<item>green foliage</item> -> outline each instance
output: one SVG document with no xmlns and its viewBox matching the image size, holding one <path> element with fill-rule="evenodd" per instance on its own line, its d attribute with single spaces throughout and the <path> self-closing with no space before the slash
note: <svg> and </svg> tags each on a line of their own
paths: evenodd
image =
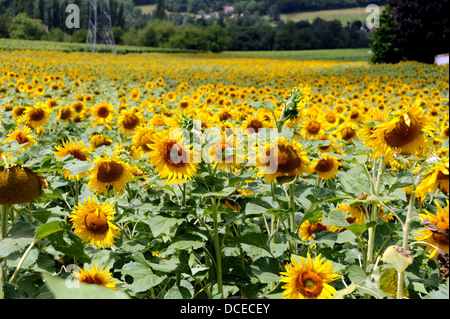
<svg viewBox="0 0 450 319">
<path fill-rule="evenodd" d="M 29 18 L 25 13 L 21 13 L 12 19 L 12 21 L 9 30 L 9 34 L 12 39 L 39 40 L 45 35 L 41 20 Z"/>
<path fill-rule="evenodd" d="M 397 46 L 394 28 L 394 24 L 395 22 L 391 12 L 387 6 L 383 11 L 380 16 L 380 26 L 375 32 L 374 39 L 370 46 L 373 53 L 371 60 L 372 63 L 396 63 L 402 59 L 403 53 L 401 49 Z"/>
</svg>

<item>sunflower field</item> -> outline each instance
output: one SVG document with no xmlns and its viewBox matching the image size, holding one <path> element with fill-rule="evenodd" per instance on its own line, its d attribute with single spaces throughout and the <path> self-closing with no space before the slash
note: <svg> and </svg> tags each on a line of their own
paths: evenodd
<svg viewBox="0 0 450 319">
<path fill-rule="evenodd" d="M 98 53 L 15 50 L 0 52 L 0 192 L 1 218 L 0 257 L 1 297 L 6 299 L 37 298 L 228 299 L 448 299 L 449 245 L 449 69 L 444 66 L 408 62 L 381 65 L 359 62 L 234 57 L 230 54 L 148 53 L 117 55 Z"/>
</svg>

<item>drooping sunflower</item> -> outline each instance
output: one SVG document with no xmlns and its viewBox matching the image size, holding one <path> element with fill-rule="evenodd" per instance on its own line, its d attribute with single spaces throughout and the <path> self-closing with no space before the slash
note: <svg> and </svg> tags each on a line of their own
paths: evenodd
<svg viewBox="0 0 450 319">
<path fill-rule="evenodd" d="M 192 178 L 197 170 L 197 165 L 194 161 L 194 153 L 189 144 L 185 143 L 180 130 L 173 129 L 160 132 L 158 132 L 153 144 L 148 145 L 151 148 L 149 161 L 155 168 L 155 172 L 158 173 L 161 178 L 167 178 L 166 183 L 182 183 Z"/>
<path fill-rule="evenodd" d="M 449 252 L 449 236 L 448 238 L 449 230 L 449 202 L 447 199 L 447 206 L 445 210 L 436 202 L 437 215 L 431 213 L 425 210 L 426 214 L 418 214 L 427 227 L 423 230 L 416 232 L 423 235 L 414 238 L 419 241 L 424 241 L 445 252 L 448 254 Z M 431 259 L 435 258 L 438 254 L 437 250 L 431 246 L 427 245 L 426 247 L 426 251 L 431 251 L 429 258 Z"/>
<path fill-rule="evenodd" d="M 141 125 L 144 121 L 144 119 L 141 113 L 134 110 L 122 110 L 120 113 L 118 120 L 118 127 L 123 134 L 127 136 L 131 135 L 135 132 L 137 127 Z"/>
<path fill-rule="evenodd" d="M 446 195 L 450 194 L 449 193 L 449 163 L 448 157 L 443 160 L 437 163 L 431 167 L 431 169 L 424 173 L 425 178 L 420 182 L 415 191 L 417 198 L 422 201 L 425 199 L 428 194 L 437 191 L 438 189 Z"/>
<path fill-rule="evenodd" d="M 147 153 L 151 152 L 151 146 L 154 142 L 156 137 L 156 132 L 154 128 L 147 125 L 141 125 L 136 128 L 136 129 L 132 137 L 133 146 L 140 152 Z"/>
<path fill-rule="evenodd" d="M 308 159 L 306 151 L 301 149 L 302 145 L 295 141 L 288 142 L 286 138 L 282 137 L 279 137 L 271 143 L 258 147 L 255 166 L 258 170 L 258 176 L 265 176 L 265 181 L 269 182 L 278 177 L 302 175 L 304 173 L 311 174 L 312 170 L 310 166 L 310 160 Z"/>
<path fill-rule="evenodd" d="M 29 127 L 25 126 L 23 126 L 17 128 L 7 135 L 7 139 L 5 140 L 15 140 L 21 145 L 23 145 L 22 150 L 24 151 L 32 146 L 37 143 L 35 139 L 35 136 L 32 135 L 32 131 Z"/>
<path fill-rule="evenodd" d="M 413 155 L 422 155 L 431 144 L 426 135 L 433 136 L 433 119 L 426 115 L 420 105 L 419 98 L 411 107 L 404 107 L 394 112 L 394 116 L 391 120 L 382 122 L 375 126 L 370 139 L 366 141 L 366 145 L 370 147 L 374 150 L 374 156 L 378 157 L 385 154 L 387 159 L 391 158 L 396 153 L 405 153 Z"/>
<path fill-rule="evenodd" d="M 55 145 L 56 151 L 52 153 L 60 159 L 68 155 L 72 155 L 75 158 L 81 161 L 90 161 L 90 157 L 88 154 L 89 148 L 85 146 L 83 141 L 78 142 L 76 138 L 75 141 L 63 141 L 63 145 Z M 70 170 L 64 169 L 63 172 L 65 178 L 72 180 L 79 180 L 84 178 L 88 176 L 88 171 L 82 172 L 73 176 L 71 174 Z"/>
<path fill-rule="evenodd" d="M 113 142 L 114 141 L 107 136 L 103 134 L 94 134 L 90 137 L 91 149 L 94 149 L 98 148 L 102 146 L 108 146 L 112 144 Z"/>
<path fill-rule="evenodd" d="M 88 186 L 91 191 L 98 193 L 102 192 L 106 195 L 111 186 L 113 189 L 114 193 L 121 193 L 125 188 L 126 183 L 133 179 L 133 177 L 128 164 L 122 161 L 119 157 L 114 155 L 110 158 L 106 152 L 104 157 L 100 157 L 94 160 L 93 164 L 95 165 L 90 171 Z"/>
<path fill-rule="evenodd" d="M 300 260 L 294 257 L 291 257 L 292 267 L 290 264 L 286 264 L 286 271 L 280 273 L 282 276 L 281 282 L 286 284 L 282 286 L 284 299 L 331 299 L 336 292 L 336 289 L 329 284 L 331 282 L 339 278 L 338 274 L 334 273 L 334 268 L 331 262 L 322 258 L 320 253 L 313 261 L 309 253 L 308 252 L 306 259 L 300 256 Z"/>
<path fill-rule="evenodd" d="M 92 108 L 91 113 L 95 121 L 91 124 L 94 125 L 107 125 L 111 122 L 114 117 L 115 112 L 114 108 L 110 103 L 106 102 L 102 102 L 97 104 Z"/>
<path fill-rule="evenodd" d="M 109 272 L 109 268 L 105 269 L 99 268 L 96 263 L 90 270 L 86 269 L 81 269 L 79 266 L 79 271 L 73 271 L 73 275 L 81 282 L 89 284 L 94 284 L 104 286 L 110 289 L 117 290 L 116 283 L 120 280 L 116 280 L 111 276 L 113 275 Z"/>
<path fill-rule="evenodd" d="M 10 167 L 0 167 L 0 205 L 4 205 L 25 204 L 34 201 L 41 193 L 42 187 L 47 186 L 44 177 L 32 171 L 28 168 L 19 165 L 15 165 Z"/>
<path fill-rule="evenodd" d="M 95 198 L 89 198 L 84 200 L 84 204 L 77 204 L 74 208 L 70 217 L 75 234 L 81 238 L 84 243 L 90 243 L 92 247 L 103 248 L 108 248 L 112 246 L 116 238 L 119 238 L 120 228 L 113 224 L 114 215 L 115 213 L 113 204 L 109 204 L 105 202 L 102 204 L 98 203 Z"/>
<path fill-rule="evenodd" d="M 312 169 L 318 173 L 319 178 L 324 178 L 322 179 L 328 180 L 334 178 L 334 177 L 338 171 L 339 166 L 341 166 L 341 165 L 340 161 L 335 157 L 330 155 L 323 154 L 320 159 L 315 159 L 312 164 Z"/>
</svg>

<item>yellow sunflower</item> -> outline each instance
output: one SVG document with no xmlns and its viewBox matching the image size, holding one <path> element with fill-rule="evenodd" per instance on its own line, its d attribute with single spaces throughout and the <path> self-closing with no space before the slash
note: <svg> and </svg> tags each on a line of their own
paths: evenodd
<svg viewBox="0 0 450 319">
<path fill-rule="evenodd" d="M 324 130 L 323 125 L 322 126 L 323 121 L 315 116 L 313 116 L 303 121 L 302 125 L 301 130 L 302 135 L 306 138 L 315 138 L 320 136 L 324 134 Z"/>
<path fill-rule="evenodd" d="M 57 120 L 59 120 L 63 122 L 64 123 L 68 123 L 72 116 L 74 115 L 73 110 L 70 106 L 66 106 L 64 107 L 60 107 L 57 112 Z"/>
<path fill-rule="evenodd" d="M 294 141 L 288 142 L 286 138 L 282 137 L 278 137 L 273 143 L 267 144 L 264 146 L 258 147 L 255 166 L 258 170 L 258 176 L 265 176 L 265 181 L 269 182 L 278 177 L 287 176 L 293 176 L 300 175 L 304 173 L 311 174 L 312 170 L 310 167 L 310 162 L 305 151 L 301 149 L 302 145 Z"/>
<path fill-rule="evenodd" d="M 85 146 L 83 141 L 78 142 L 75 138 L 75 141 L 63 141 L 63 146 L 59 145 L 55 146 L 56 150 L 53 154 L 59 159 L 63 158 L 68 155 L 72 155 L 75 158 L 81 161 L 90 161 L 90 157 L 86 154 L 89 152 L 89 148 Z M 64 169 L 63 172 L 65 178 L 73 180 L 79 180 L 84 178 L 88 176 L 88 171 L 82 172 L 72 177 L 70 170 Z"/>
<path fill-rule="evenodd" d="M 156 132 L 154 128 L 147 125 L 141 125 L 136 128 L 136 129 L 132 137 L 133 146 L 140 152 L 147 153 L 151 152 L 151 145 L 155 142 Z"/>
<path fill-rule="evenodd" d="M 127 136 L 131 135 L 136 131 L 137 127 L 141 125 L 144 121 L 144 119 L 140 112 L 138 112 L 134 110 L 122 110 L 120 113 L 118 120 L 118 127 L 123 134 Z"/>
<path fill-rule="evenodd" d="M 22 118 L 25 124 L 30 127 L 34 129 L 38 129 L 38 130 L 47 123 L 51 110 L 46 104 L 39 101 L 34 107 L 26 107 L 24 114 Z"/>
<path fill-rule="evenodd" d="M 44 177 L 36 173 L 25 167 L 18 165 L 14 165 L 9 167 L 0 167 L 0 205 L 6 205 L 23 204 L 31 202 L 37 199 L 41 193 L 42 187 L 48 187 Z"/>
<path fill-rule="evenodd" d="M 431 144 L 425 134 L 433 136 L 433 119 L 425 115 L 423 110 L 420 106 L 420 100 L 417 100 L 411 107 L 404 107 L 394 112 L 394 116 L 391 120 L 383 122 L 375 126 L 374 130 L 370 138 L 366 143 L 370 147 L 374 150 L 374 156 L 378 157 L 385 154 L 387 159 L 391 158 L 396 153 L 407 153 L 413 155 L 422 155 Z"/>
<path fill-rule="evenodd" d="M 28 127 L 27 126 L 23 126 L 17 128 L 7 135 L 7 139 L 4 141 L 9 140 L 16 140 L 19 144 L 23 146 L 22 149 L 24 151 L 32 146 L 37 143 L 35 139 L 35 136 L 31 135 L 32 134 L 32 130 Z"/>
<path fill-rule="evenodd" d="M 420 182 L 415 191 L 417 198 L 422 201 L 428 196 L 426 195 L 439 189 L 442 192 L 446 195 L 450 194 L 449 193 L 449 163 L 448 157 L 432 166 L 432 168 L 425 173 L 425 178 Z"/>
<path fill-rule="evenodd" d="M 112 156 L 111 159 L 106 152 L 104 157 L 100 157 L 94 160 L 93 164 L 95 165 L 90 171 L 88 186 L 91 191 L 98 193 L 102 192 L 106 195 L 111 186 L 113 189 L 114 193 L 121 193 L 125 188 L 126 183 L 133 179 L 133 177 L 128 164 L 124 162 L 117 156 Z"/>
<path fill-rule="evenodd" d="M 250 135 L 254 133 L 258 133 L 261 129 L 270 127 L 269 126 L 269 122 L 268 124 L 259 114 L 254 114 L 256 115 L 252 115 L 246 119 L 246 120 L 242 125 L 242 129 L 245 135 Z"/>
<path fill-rule="evenodd" d="M 91 123 L 94 125 L 107 125 L 111 122 L 114 117 L 115 112 L 114 108 L 110 103 L 106 102 L 102 102 L 97 104 L 92 108 L 92 109 L 91 113 L 94 118 L 95 122 Z"/>
<path fill-rule="evenodd" d="M 318 173 L 319 178 L 322 178 L 326 180 L 329 180 L 335 177 L 335 176 L 338 171 L 339 166 L 341 166 L 341 164 L 337 158 L 330 155 L 323 154 L 320 159 L 315 159 L 312 164 L 312 169 Z"/>
<path fill-rule="evenodd" d="M 299 235 L 302 240 L 312 240 L 314 239 L 313 235 L 317 233 L 319 233 L 323 231 L 327 231 L 331 230 L 325 225 L 324 225 L 319 221 L 312 223 L 308 220 L 305 220 L 301 225 L 299 229 Z"/>
<path fill-rule="evenodd" d="M 154 140 L 155 142 L 148 146 L 151 148 L 149 161 L 151 165 L 155 166 L 155 172 L 158 173 L 161 178 L 167 178 L 166 183 L 181 183 L 191 179 L 197 171 L 197 166 L 194 162 L 194 153 L 191 148 L 191 146 L 184 143 L 180 130 L 169 130 L 167 131 L 159 132 Z"/>
<path fill-rule="evenodd" d="M 301 257 L 300 260 L 294 257 L 291 257 L 292 267 L 290 264 L 286 264 L 286 272 L 281 272 L 282 279 L 279 281 L 286 284 L 282 286 L 283 290 L 283 299 L 331 299 L 336 292 L 336 289 L 328 284 L 331 282 L 339 278 L 338 274 L 334 273 L 334 267 L 330 261 L 321 258 L 321 253 L 313 260 L 308 252 L 306 259 Z"/>
<path fill-rule="evenodd" d="M 110 289 L 116 290 L 115 284 L 120 280 L 114 280 L 111 273 L 109 272 L 109 268 L 107 269 L 99 268 L 96 263 L 90 270 L 86 269 L 81 269 L 79 266 L 79 271 L 73 271 L 73 275 L 81 282 L 89 284 L 94 284 L 104 286 Z"/>
<path fill-rule="evenodd" d="M 84 200 L 84 204 L 77 204 L 74 208 L 70 217 L 75 234 L 81 238 L 84 243 L 90 242 L 92 247 L 103 248 L 108 248 L 112 246 L 116 238 L 119 238 L 120 229 L 112 223 L 115 213 L 113 204 L 104 203 L 102 204 L 98 203 L 94 198 L 89 198 Z"/>
<path fill-rule="evenodd" d="M 449 253 L 449 236 L 448 238 L 449 230 L 449 202 L 447 199 L 447 206 L 445 210 L 436 202 L 437 210 L 437 215 L 430 213 L 427 210 L 425 214 L 418 214 L 427 227 L 423 230 L 416 232 L 423 235 L 414 238 L 420 241 L 424 241 L 434 246 L 433 247 L 428 245 L 426 247 L 426 251 L 431 251 L 429 258 L 432 259 L 438 255 L 438 251 L 434 247 L 447 253 Z"/>
</svg>

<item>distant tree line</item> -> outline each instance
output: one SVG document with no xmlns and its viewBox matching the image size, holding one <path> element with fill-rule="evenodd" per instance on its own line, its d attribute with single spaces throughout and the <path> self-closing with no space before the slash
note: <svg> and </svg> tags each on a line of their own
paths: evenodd
<svg viewBox="0 0 450 319">
<path fill-rule="evenodd" d="M 166 0 L 155 0 L 156 10 L 149 14 L 145 14 L 130 0 L 109 0 L 114 37 L 117 44 L 188 49 L 217 52 L 228 50 L 289 50 L 351 48 L 369 47 L 372 33 L 359 21 L 342 25 L 340 21 L 327 21 L 317 18 L 313 22 L 301 21 L 296 23 L 291 21 L 285 22 L 274 17 L 270 21 L 264 18 L 258 13 L 251 13 L 227 15 L 221 10 L 218 15 L 200 18 L 188 13 L 166 11 L 168 6 L 173 5 L 174 1 Z M 0 0 L 0 37 L 6 37 L 28 39 L 42 39 L 56 41 L 86 42 L 89 11 L 88 0 Z M 77 4 L 80 8 L 81 29 L 68 29 L 65 25 L 65 20 L 68 14 L 64 10 L 69 3 Z M 180 0 L 178 4 L 195 5 L 195 0 Z M 225 2 L 209 0 L 200 2 L 212 5 Z M 262 4 L 269 1 L 259 1 L 244 1 L 248 4 L 253 2 Z M 43 25 L 47 26 L 48 30 L 44 30 Z M 139 0 L 135 0 L 136 4 L 140 4 Z"/>
<path fill-rule="evenodd" d="M 281 13 L 288 13 L 302 11 L 311 11 L 360 7 L 365 7 L 370 4 L 385 5 L 388 0 L 252 0 L 248 1 L 236 0 L 166 0 L 166 9 L 171 12 L 187 12 L 192 13 L 221 11 L 224 6 L 233 6 L 236 13 L 248 13 L 253 14 L 257 13 L 261 15 L 268 15 L 270 11 L 277 10 Z M 151 4 L 156 4 L 158 0 L 134 0 L 136 6 Z"/>
</svg>

